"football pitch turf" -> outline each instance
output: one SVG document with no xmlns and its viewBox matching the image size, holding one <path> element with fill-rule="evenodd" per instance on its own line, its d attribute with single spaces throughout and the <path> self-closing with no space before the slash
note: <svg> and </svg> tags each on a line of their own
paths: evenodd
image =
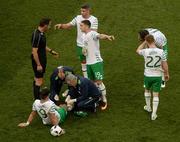
<svg viewBox="0 0 180 142">
<path fill-rule="evenodd" d="M 180 142 L 180 86 L 179 88 L 180 78 L 179 74 L 180 68 L 179 60 L 180 58 L 180 42 L 179 38 L 180 26 L 180 0 L 89 0 L 88 2 L 93 6 L 93 15 L 97 16 L 99 20 L 99 32 L 102 33 L 114 34 L 117 39 L 113 42 L 101 41 L 101 50 L 104 61 L 105 69 L 105 83 L 107 90 L 109 106 L 106 111 L 99 111 L 95 114 L 91 114 L 86 118 L 77 118 L 70 115 L 67 120 L 62 126 L 66 131 L 66 134 L 61 137 L 52 137 L 49 132 L 50 127 L 43 126 L 39 118 L 35 119 L 29 127 L 22 129 L 18 128 L 17 124 L 26 120 L 31 110 L 33 100 L 32 89 L 33 72 L 32 72 L 30 56 L 31 50 L 31 43 L 30 45 L 31 34 L 42 17 L 49 17 L 53 19 L 53 24 L 69 22 L 75 15 L 79 14 L 79 9 L 80 5 L 87 1 L 78 0 L 0 0 L 0 62 L 0 142 L 59 142 L 134 142 Z M 161 91 L 160 102 L 158 114 L 158 119 L 155 121 L 150 121 L 150 115 L 143 110 L 144 103 L 143 90 L 143 58 L 135 54 L 135 50 L 138 46 L 137 35 L 138 30 L 148 27 L 153 27 L 161 30 L 168 37 L 169 51 L 169 58 L 170 80 L 167 84 L 166 88 Z M 76 55 L 75 44 L 76 32 L 75 28 L 71 30 L 54 31 L 52 28 L 47 34 L 48 46 L 60 53 L 60 58 L 56 59 L 48 54 L 48 65 L 45 77 L 45 86 L 49 86 L 49 77 L 53 69 L 60 65 L 72 66 L 77 74 L 81 74 L 79 61 Z"/>
</svg>

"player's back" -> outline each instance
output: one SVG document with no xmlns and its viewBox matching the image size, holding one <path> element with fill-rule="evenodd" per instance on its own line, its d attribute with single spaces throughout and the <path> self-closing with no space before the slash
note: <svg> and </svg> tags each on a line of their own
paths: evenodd
<svg viewBox="0 0 180 142">
<path fill-rule="evenodd" d="M 153 36 L 155 40 L 155 44 L 159 47 L 163 47 L 167 42 L 167 40 L 165 36 L 162 32 L 157 29 L 149 28 L 145 29 L 149 32 L 149 34 L 153 35 Z"/>
<path fill-rule="evenodd" d="M 161 67 L 162 61 L 165 61 L 165 58 L 163 50 L 156 47 L 154 48 L 149 48 L 141 50 L 144 52 L 143 54 L 145 61 L 145 68 L 144 75 L 147 76 L 154 77 L 158 76 L 162 76 Z"/>
<path fill-rule="evenodd" d="M 43 124 L 49 124 L 51 123 L 49 117 L 49 115 L 47 114 L 51 113 L 51 112 L 56 114 L 57 112 L 57 116 L 58 115 L 57 111 L 54 109 L 56 109 L 56 105 L 50 100 L 49 100 L 45 102 L 41 102 L 41 100 L 35 100 L 34 104 L 33 105 L 33 110 L 37 112 L 40 117 L 41 117 Z"/>
</svg>

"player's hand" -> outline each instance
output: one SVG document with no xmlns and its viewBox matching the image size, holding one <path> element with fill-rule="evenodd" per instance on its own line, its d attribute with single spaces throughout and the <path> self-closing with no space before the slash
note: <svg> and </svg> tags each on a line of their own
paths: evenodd
<svg viewBox="0 0 180 142">
<path fill-rule="evenodd" d="M 57 29 L 60 29 L 62 25 L 63 24 L 56 24 L 54 27 L 55 31 Z"/>
<path fill-rule="evenodd" d="M 83 55 L 86 56 L 88 55 L 87 48 L 83 47 L 82 50 Z"/>
<path fill-rule="evenodd" d="M 52 54 L 55 58 L 59 58 L 59 53 L 55 52 L 57 51 L 53 51 L 51 52 Z"/>
<path fill-rule="evenodd" d="M 26 123 L 21 123 L 17 125 L 19 126 L 17 127 L 23 128 L 28 126 L 30 124 Z"/>
<path fill-rule="evenodd" d="M 67 102 L 67 104 L 73 105 L 76 101 L 76 99 L 69 99 Z"/>
<path fill-rule="evenodd" d="M 38 65 L 37 67 L 37 71 L 42 72 L 43 70 L 43 69 L 41 65 Z"/>
<path fill-rule="evenodd" d="M 110 41 L 116 40 L 114 39 L 116 38 L 112 35 L 110 36 L 109 36 L 106 38 Z"/>
<path fill-rule="evenodd" d="M 169 75 L 165 75 L 164 77 L 166 82 L 167 81 L 169 80 Z"/>
</svg>

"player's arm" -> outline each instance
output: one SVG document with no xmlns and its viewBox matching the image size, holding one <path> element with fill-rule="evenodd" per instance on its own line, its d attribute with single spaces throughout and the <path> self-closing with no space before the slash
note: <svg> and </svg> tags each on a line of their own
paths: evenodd
<svg viewBox="0 0 180 142">
<path fill-rule="evenodd" d="M 139 45 L 140 46 L 136 49 L 136 53 L 140 54 L 140 52 L 144 47 L 145 49 L 146 43 L 146 41 L 143 42 L 143 43 Z"/>
<path fill-rule="evenodd" d="M 99 34 L 98 36 L 97 34 L 97 38 L 101 39 L 106 40 L 112 41 L 116 39 L 115 38 L 113 35 Z"/>
<path fill-rule="evenodd" d="M 70 29 L 74 26 L 70 23 L 65 23 L 67 24 L 57 24 L 53 27 L 56 29 Z"/>
<path fill-rule="evenodd" d="M 162 61 L 162 68 L 164 71 L 165 80 L 168 81 L 169 79 L 169 74 L 168 65 L 167 61 Z"/>
<path fill-rule="evenodd" d="M 53 55 L 53 56 L 58 57 L 59 57 L 59 53 L 58 53 L 55 51 L 46 46 L 46 51 Z"/>
<path fill-rule="evenodd" d="M 29 116 L 27 122 L 25 122 L 18 124 L 18 127 L 22 127 L 21 128 L 29 126 L 37 114 L 37 112 L 36 111 L 32 111 Z"/>
<path fill-rule="evenodd" d="M 72 104 L 76 102 L 79 102 L 87 98 L 88 94 L 88 85 L 84 84 L 81 88 L 81 96 L 75 99 L 71 99 L 66 103 L 71 104 Z"/>
<path fill-rule="evenodd" d="M 37 65 L 37 69 L 38 71 L 42 71 L 43 69 L 40 63 L 39 56 L 38 57 L 38 52 L 39 42 L 41 37 L 40 34 L 36 33 L 35 31 L 32 37 L 33 41 L 32 39 L 32 54 L 35 61 Z"/>
<path fill-rule="evenodd" d="M 39 59 L 38 52 L 38 48 L 36 47 L 32 47 L 32 53 L 35 61 L 37 65 L 37 66 L 41 66 Z"/>
</svg>

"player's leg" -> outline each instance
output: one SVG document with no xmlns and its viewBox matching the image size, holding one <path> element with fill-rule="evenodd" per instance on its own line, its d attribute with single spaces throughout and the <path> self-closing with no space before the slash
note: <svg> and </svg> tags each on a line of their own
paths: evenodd
<svg viewBox="0 0 180 142">
<path fill-rule="evenodd" d="M 168 58 L 168 44 L 167 43 L 163 46 L 163 50 L 165 54 L 167 60 Z M 162 80 L 161 87 L 164 88 L 165 88 L 165 83 L 164 72 L 162 72 Z"/>
<path fill-rule="evenodd" d="M 145 104 L 144 109 L 145 110 L 149 112 L 151 112 L 152 111 L 151 106 L 151 91 L 150 91 L 152 83 L 151 78 L 149 77 L 144 76 L 144 80 L 145 90 L 144 94 L 146 106 Z"/>
<path fill-rule="evenodd" d="M 43 71 L 41 72 L 37 71 L 37 67 L 36 63 L 32 58 L 32 65 L 34 73 L 35 78 L 34 76 L 33 87 L 33 91 L 35 101 L 36 99 L 40 99 L 39 93 L 40 91 L 40 87 L 42 86 L 43 82 L 43 75 L 45 71 L 45 66 L 43 67 Z"/>
<path fill-rule="evenodd" d="M 95 98 L 91 97 L 89 98 L 88 98 L 78 103 L 77 105 L 79 109 L 85 111 L 89 111 L 96 112 L 97 102 L 98 104 L 99 98 L 100 97 L 93 97 Z"/>
<path fill-rule="evenodd" d="M 152 85 L 153 95 L 153 111 L 151 117 L 152 120 L 155 120 L 157 117 L 157 113 L 159 102 L 159 93 L 161 89 L 161 85 L 162 79 L 161 77 L 156 77 L 154 80 L 153 87 Z"/>
<path fill-rule="evenodd" d="M 66 105 L 62 105 L 62 107 L 61 105 L 59 109 L 57 109 L 58 114 L 59 112 L 60 118 L 59 117 L 60 121 L 59 121 L 61 124 L 65 122 L 67 115 L 67 106 Z"/>
<path fill-rule="evenodd" d="M 81 63 L 82 71 L 84 77 L 87 78 L 88 77 L 87 74 L 87 69 L 86 62 L 86 58 L 83 54 L 82 51 L 82 47 L 77 46 L 77 53 Z"/>
<path fill-rule="evenodd" d="M 92 66 L 93 73 L 95 77 L 95 80 L 94 80 L 97 86 L 101 92 L 102 94 L 102 101 L 104 104 L 104 106 L 100 109 L 105 110 L 107 107 L 107 101 L 106 88 L 103 82 L 104 76 L 103 62 L 98 62 L 100 63 L 97 63 L 93 65 Z"/>
</svg>

